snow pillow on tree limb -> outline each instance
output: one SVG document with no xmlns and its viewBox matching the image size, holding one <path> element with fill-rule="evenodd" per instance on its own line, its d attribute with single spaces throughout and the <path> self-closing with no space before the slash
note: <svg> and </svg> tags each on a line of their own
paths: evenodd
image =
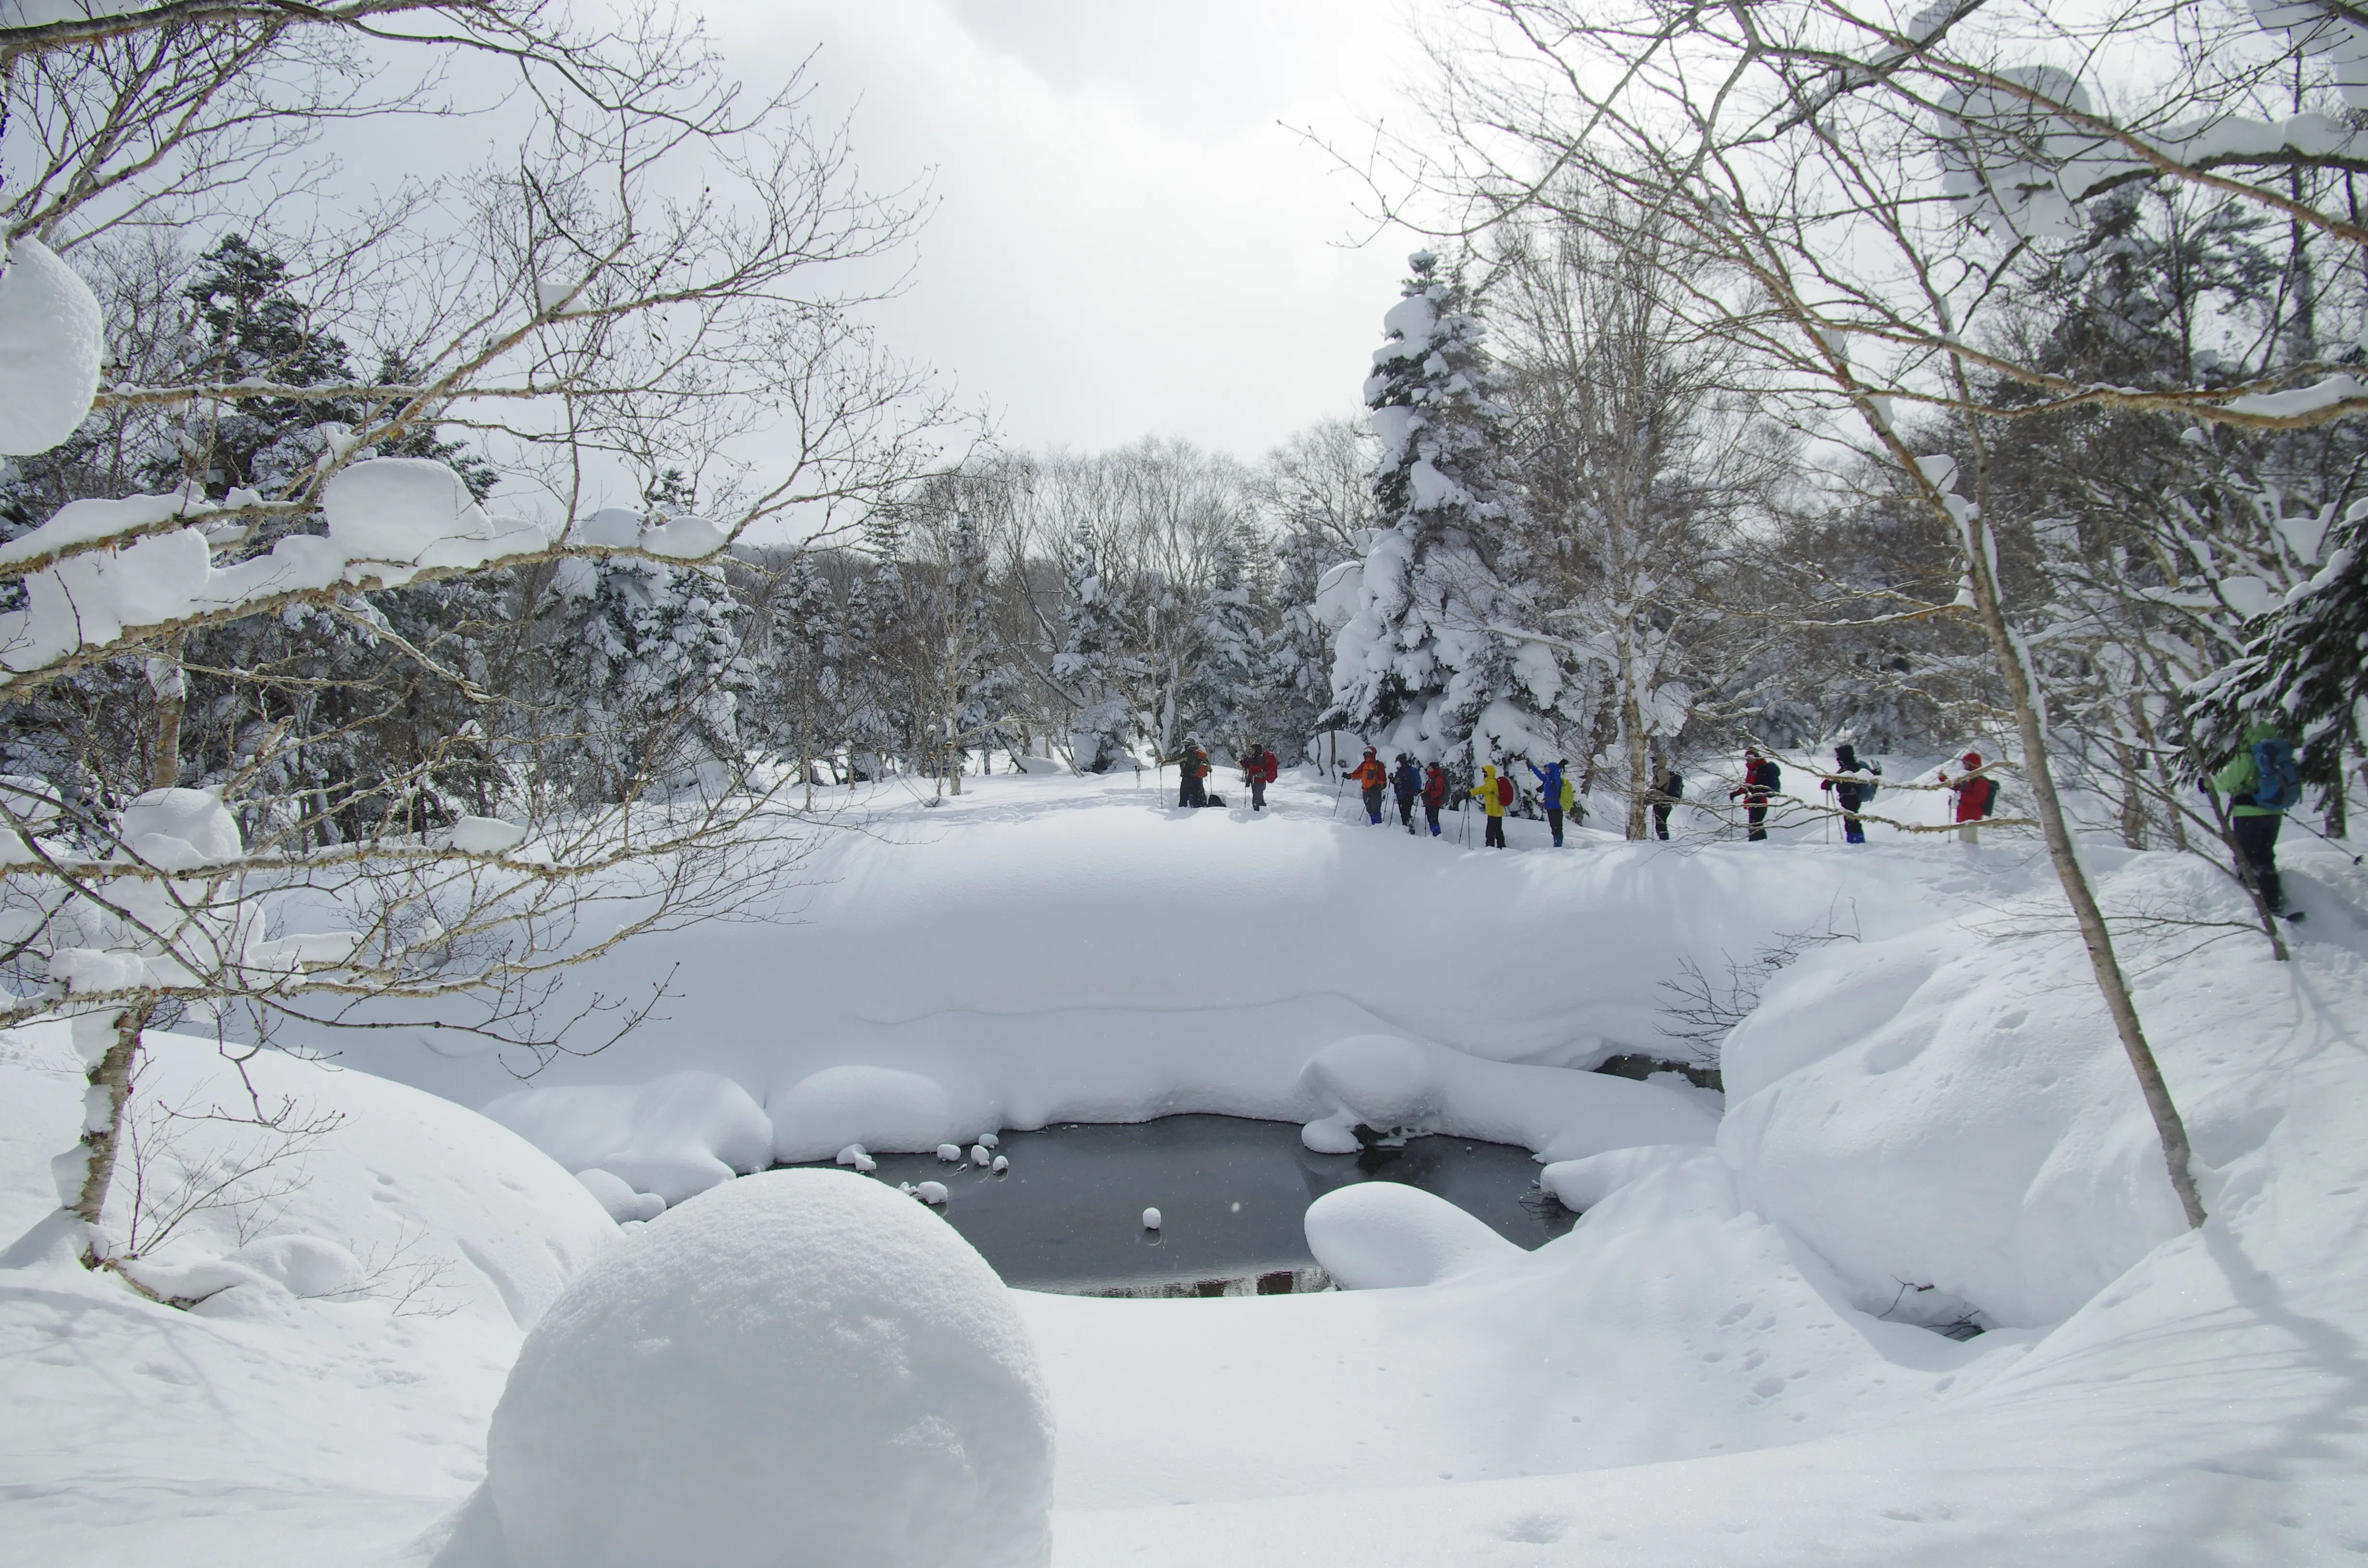
<svg viewBox="0 0 2368 1568">
<path fill-rule="evenodd" d="M 86 285 L 46 246 L 30 238 L 17 238 L 7 246 L 5 271 L 0 271 L 0 456 L 28 456 L 45 451 L 70 437 L 87 415 L 99 381 L 104 339 L 99 308 Z"/>
<path fill-rule="evenodd" d="M 536 525 L 514 518 L 491 517 L 476 503 L 460 476 L 443 463 L 421 459 L 384 458 L 359 462 L 331 477 L 321 494 L 330 539 L 349 563 L 385 563 L 401 568 L 476 567 L 501 556 L 540 550 L 546 541 Z"/>
</svg>

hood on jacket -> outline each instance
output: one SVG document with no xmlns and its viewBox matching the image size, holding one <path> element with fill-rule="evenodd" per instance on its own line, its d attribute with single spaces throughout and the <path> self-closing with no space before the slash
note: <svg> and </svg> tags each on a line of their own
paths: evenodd
<svg viewBox="0 0 2368 1568">
<path fill-rule="evenodd" d="M 2281 737 L 2279 726 L 2272 722 L 2260 722 L 2247 727 L 2241 737 L 2242 744 L 2248 748 L 2260 742 Z"/>
</svg>

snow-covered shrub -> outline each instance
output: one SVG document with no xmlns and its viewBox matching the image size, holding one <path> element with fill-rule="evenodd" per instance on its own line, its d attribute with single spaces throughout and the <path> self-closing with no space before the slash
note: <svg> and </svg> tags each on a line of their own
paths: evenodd
<svg viewBox="0 0 2368 1568">
<path fill-rule="evenodd" d="M 1047 1398 L 1028 1333 L 996 1273 L 954 1231 L 918 1204 L 865 1177 L 831 1170 L 757 1175 L 700 1195 L 609 1251 L 572 1285 L 530 1332 L 491 1423 L 487 1487 L 514 1568 L 640 1568 L 668 1562 L 851 1563 L 871 1568 L 1038 1568 L 1049 1560 L 1053 1441 Z"/>
</svg>

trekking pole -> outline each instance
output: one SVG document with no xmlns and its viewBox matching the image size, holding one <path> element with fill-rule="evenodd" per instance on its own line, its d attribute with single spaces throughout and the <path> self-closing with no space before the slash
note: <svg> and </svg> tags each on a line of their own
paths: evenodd
<svg viewBox="0 0 2368 1568">
<path fill-rule="evenodd" d="M 2305 828 L 2340 851 L 2346 847 L 2343 844 L 2305 820 L 2296 818 Z M 2363 864 L 2363 854 L 2352 854 L 2351 862 L 2356 866 Z"/>
</svg>

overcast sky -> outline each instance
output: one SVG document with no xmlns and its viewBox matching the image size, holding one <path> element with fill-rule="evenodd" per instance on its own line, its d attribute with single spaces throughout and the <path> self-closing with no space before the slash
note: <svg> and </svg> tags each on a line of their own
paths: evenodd
<svg viewBox="0 0 2368 1568">
<path fill-rule="evenodd" d="M 872 183 L 890 187 L 927 174 L 936 197 L 912 290 L 879 312 L 893 348 L 956 375 L 966 393 L 989 399 L 1008 443 L 1096 449 L 1148 435 L 1178 436 L 1249 459 L 1320 416 L 1360 413 L 1360 382 L 1416 237 L 1360 222 L 1355 183 L 1291 126 L 1310 126 L 1348 145 L 1365 138 L 1416 72 L 1397 4 L 1387 0 L 712 0 L 707 16 L 750 86 L 770 85 L 814 48 L 821 112 L 852 111 L 854 146 Z"/>
</svg>

